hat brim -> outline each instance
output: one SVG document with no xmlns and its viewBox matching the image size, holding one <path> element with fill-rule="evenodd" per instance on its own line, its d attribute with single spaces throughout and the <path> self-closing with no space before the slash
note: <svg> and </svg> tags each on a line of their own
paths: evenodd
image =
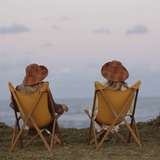
<svg viewBox="0 0 160 160">
<path fill-rule="evenodd" d="M 23 82 L 24 85 L 34 85 L 40 82 L 47 77 L 48 73 L 48 69 L 44 66 L 40 65 L 39 67 L 40 69 L 40 73 L 33 77 L 31 77 L 25 76 Z"/>
<path fill-rule="evenodd" d="M 102 66 L 101 71 L 102 76 L 108 80 L 113 81 L 119 82 L 117 81 L 122 81 L 126 80 L 129 76 L 129 74 L 127 70 L 123 65 L 122 68 L 123 66 L 122 72 L 118 74 L 110 72 L 108 69 L 108 67 L 110 63 L 111 62 L 108 62 Z"/>
</svg>

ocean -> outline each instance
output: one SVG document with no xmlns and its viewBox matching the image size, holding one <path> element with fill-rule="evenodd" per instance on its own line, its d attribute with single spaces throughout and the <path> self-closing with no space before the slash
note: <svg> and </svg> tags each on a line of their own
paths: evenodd
<svg viewBox="0 0 160 160">
<path fill-rule="evenodd" d="M 55 99 L 56 103 L 65 104 L 69 107 L 69 111 L 64 113 L 58 120 L 58 123 L 60 127 L 71 128 L 79 128 L 77 129 L 89 127 L 90 121 L 87 115 L 85 114 L 84 109 L 88 109 L 89 110 L 92 105 L 93 101 L 93 98 L 84 98 L 80 99 Z M 160 108 L 160 97 L 139 97 L 137 101 L 136 112 L 135 114 L 136 122 L 144 122 L 149 120 L 150 119 L 156 118 L 159 114 Z M 12 127 L 14 127 L 15 119 L 14 115 L 14 111 L 10 108 L 9 103 L 10 105 L 10 100 L 0 100 L 0 122 L 3 122 L 8 125 Z"/>
</svg>

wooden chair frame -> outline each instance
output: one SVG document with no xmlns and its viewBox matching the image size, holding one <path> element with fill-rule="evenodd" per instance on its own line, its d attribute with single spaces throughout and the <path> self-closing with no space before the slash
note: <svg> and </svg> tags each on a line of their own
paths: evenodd
<svg viewBox="0 0 160 160">
<path fill-rule="evenodd" d="M 96 149 L 99 149 L 110 132 L 112 131 L 120 138 L 126 143 L 130 143 L 131 135 L 133 136 L 139 146 L 141 147 L 143 145 L 140 142 L 140 138 L 138 132 L 134 115 L 135 113 L 136 106 L 139 89 L 133 89 L 133 90 L 132 94 L 131 94 L 126 102 L 120 111 L 117 115 L 113 108 L 105 94 L 103 90 L 104 89 L 99 89 L 99 90 L 103 96 L 103 97 L 107 103 L 109 107 L 115 116 L 115 118 L 111 125 L 106 128 L 104 128 L 102 124 L 95 119 L 93 117 L 94 112 L 95 108 L 96 96 L 97 90 L 95 90 L 93 106 L 92 110 L 92 114 L 90 117 L 88 109 L 87 111 L 86 109 L 85 112 L 87 114 L 91 121 L 90 123 L 89 136 L 88 141 L 88 145 L 91 145 L 94 141 L 95 143 Z M 122 117 L 123 120 L 129 130 L 129 134 L 128 141 L 122 137 L 119 133 L 114 130 L 114 128 L 113 128 L 117 121 L 119 117 Z M 127 121 L 123 115 L 122 113 L 127 105 L 129 101 L 130 101 L 134 94 L 135 97 L 134 102 L 134 106 L 132 114 L 130 117 L 131 119 L 131 121 L 130 126 Z M 102 130 L 96 136 L 95 125 L 94 127 L 94 122 L 101 126 Z M 108 131 L 104 134 L 104 135 L 102 139 L 99 143 L 98 145 L 97 140 L 97 138 L 105 132 L 106 130 Z M 94 137 L 91 141 L 91 134 L 93 128 Z M 132 129 L 133 125 L 134 122 L 134 124 L 135 134 Z"/>
<path fill-rule="evenodd" d="M 45 145 L 49 151 L 51 151 L 53 147 L 53 142 L 54 138 L 62 147 L 63 145 L 62 137 L 61 135 L 59 127 L 57 120 L 62 114 L 60 114 L 56 115 L 55 112 L 54 107 L 52 102 L 53 98 L 51 93 L 50 90 L 45 92 L 49 93 L 48 94 L 49 99 L 51 106 L 54 119 L 53 122 L 53 129 L 51 134 L 47 129 L 44 129 L 40 130 L 40 129 L 35 122 L 32 117 L 32 114 L 35 108 L 43 93 L 44 92 L 40 91 L 38 96 L 34 104 L 31 109 L 29 114 L 26 117 L 24 114 L 23 110 L 15 93 L 15 91 L 11 91 L 11 94 L 13 102 L 15 118 L 16 118 L 13 134 L 12 138 L 11 147 L 9 151 L 12 152 L 19 138 L 20 140 L 21 146 L 22 148 L 28 146 L 36 137 L 40 136 Z M 22 137 L 21 135 L 29 119 L 32 123 L 33 124 L 35 129 L 37 130 L 37 134 L 30 140 L 24 145 L 23 142 Z M 21 118 L 22 117 L 18 117 L 18 115 L 15 109 L 16 103 L 20 112 L 23 116 L 25 120 L 21 128 L 20 129 L 19 121 Z M 49 145 L 44 137 L 42 133 L 45 130 L 51 137 L 51 142 L 49 147 Z M 55 126 L 57 130 L 59 135 L 59 139 L 54 136 L 55 132 Z M 15 139 L 15 135 L 17 127 L 18 127 L 18 134 L 16 138 Z"/>
</svg>

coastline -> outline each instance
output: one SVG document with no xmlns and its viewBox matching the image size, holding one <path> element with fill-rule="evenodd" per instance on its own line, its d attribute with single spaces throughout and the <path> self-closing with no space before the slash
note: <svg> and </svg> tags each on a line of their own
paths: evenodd
<svg viewBox="0 0 160 160">
<path fill-rule="evenodd" d="M 156 119 L 146 122 L 137 122 L 137 126 L 142 146 L 143 147 L 139 147 L 135 140 L 131 137 L 131 142 L 128 144 L 125 143 L 119 138 L 114 134 L 110 133 L 109 136 L 110 142 L 104 142 L 100 149 L 95 149 L 95 144 L 88 146 L 87 143 L 89 128 L 75 129 L 77 128 L 65 128 L 61 127 L 60 129 L 64 145 L 63 147 L 56 143 L 53 147 L 52 151 L 48 151 L 43 143 L 40 138 L 33 141 L 30 145 L 25 148 L 20 148 L 20 142 L 18 141 L 13 151 L 14 152 L 9 152 L 10 147 L 13 133 L 13 128 L 8 126 L 3 123 L 0 123 L 0 149 L 1 147 L 0 155 L 0 159 L 19 159 L 17 160 L 24 159 L 28 160 L 31 159 L 44 159 L 51 160 L 49 159 L 72 160 L 92 160 L 97 159 L 106 160 L 111 160 L 115 159 L 120 160 L 130 159 L 135 160 L 139 159 L 146 160 L 159 160 L 160 158 L 159 145 L 160 147 L 160 125 L 158 120 L 158 124 Z M 120 129 L 119 133 L 127 139 L 128 135 L 128 130 L 124 124 L 120 125 Z M 31 138 L 30 136 L 27 136 L 27 130 L 23 131 L 24 142 Z M 49 139 L 47 137 L 47 142 Z"/>
<path fill-rule="evenodd" d="M 77 99 L 56 99 L 56 103 L 65 104 L 69 107 L 69 111 L 61 116 L 58 120 L 59 126 L 67 128 L 69 127 L 78 128 L 85 128 L 89 127 L 89 123 L 90 124 L 88 116 L 86 115 L 84 111 L 85 109 L 89 109 L 93 102 L 93 99 L 91 98 L 86 99 L 84 98 L 82 98 Z M 159 112 L 160 97 L 149 97 L 151 98 L 142 97 L 144 98 L 138 97 L 135 116 L 136 120 L 136 122 L 145 122 L 156 117 Z M 0 111 L 1 109 L 0 116 L 0 122 L 4 122 L 8 125 L 13 127 L 15 122 L 15 117 L 13 109 L 9 106 L 10 102 L 10 100 L 1 100 L 0 103 Z M 127 120 L 130 120 L 130 118 L 126 117 Z M 150 106 L 152 106 L 152 109 L 150 109 Z"/>
</svg>

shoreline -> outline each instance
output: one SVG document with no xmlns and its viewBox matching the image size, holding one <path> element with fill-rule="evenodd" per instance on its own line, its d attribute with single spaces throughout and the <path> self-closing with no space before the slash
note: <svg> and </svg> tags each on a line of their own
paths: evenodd
<svg viewBox="0 0 160 160">
<path fill-rule="evenodd" d="M 93 100 L 93 99 L 90 101 L 82 101 L 85 100 L 80 98 L 78 101 L 70 101 L 70 99 L 65 99 L 57 100 L 57 103 L 61 102 L 68 105 L 69 109 L 70 110 L 58 119 L 59 126 L 65 127 L 66 128 L 71 127 L 80 129 L 81 128 L 89 127 L 89 123 L 90 124 L 88 116 L 84 113 L 84 109 L 89 109 L 92 104 Z M 156 97 L 149 97 L 149 99 L 146 99 L 146 97 L 140 98 L 142 97 L 138 97 L 135 116 L 136 118 L 136 122 L 145 122 L 149 119 L 155 118 L 159 112 L 159 109 L 160 99 Z M 0 101 L 0 107 L 1 111 L 0 116 L 0 121 L 2 121 L 6 123 L 8 125 L 12 127 L 14 126 L 14 123 L 15 117 L 13 109 L 9 106 L 10 101 L 9 99 L 7 103 L 4 101 Z M 150 110 L 150 106 L 152 106 L 152 110 Z M 77 118 L 75 119 L 74 117 L 76 116 Z"/>
</svg>

